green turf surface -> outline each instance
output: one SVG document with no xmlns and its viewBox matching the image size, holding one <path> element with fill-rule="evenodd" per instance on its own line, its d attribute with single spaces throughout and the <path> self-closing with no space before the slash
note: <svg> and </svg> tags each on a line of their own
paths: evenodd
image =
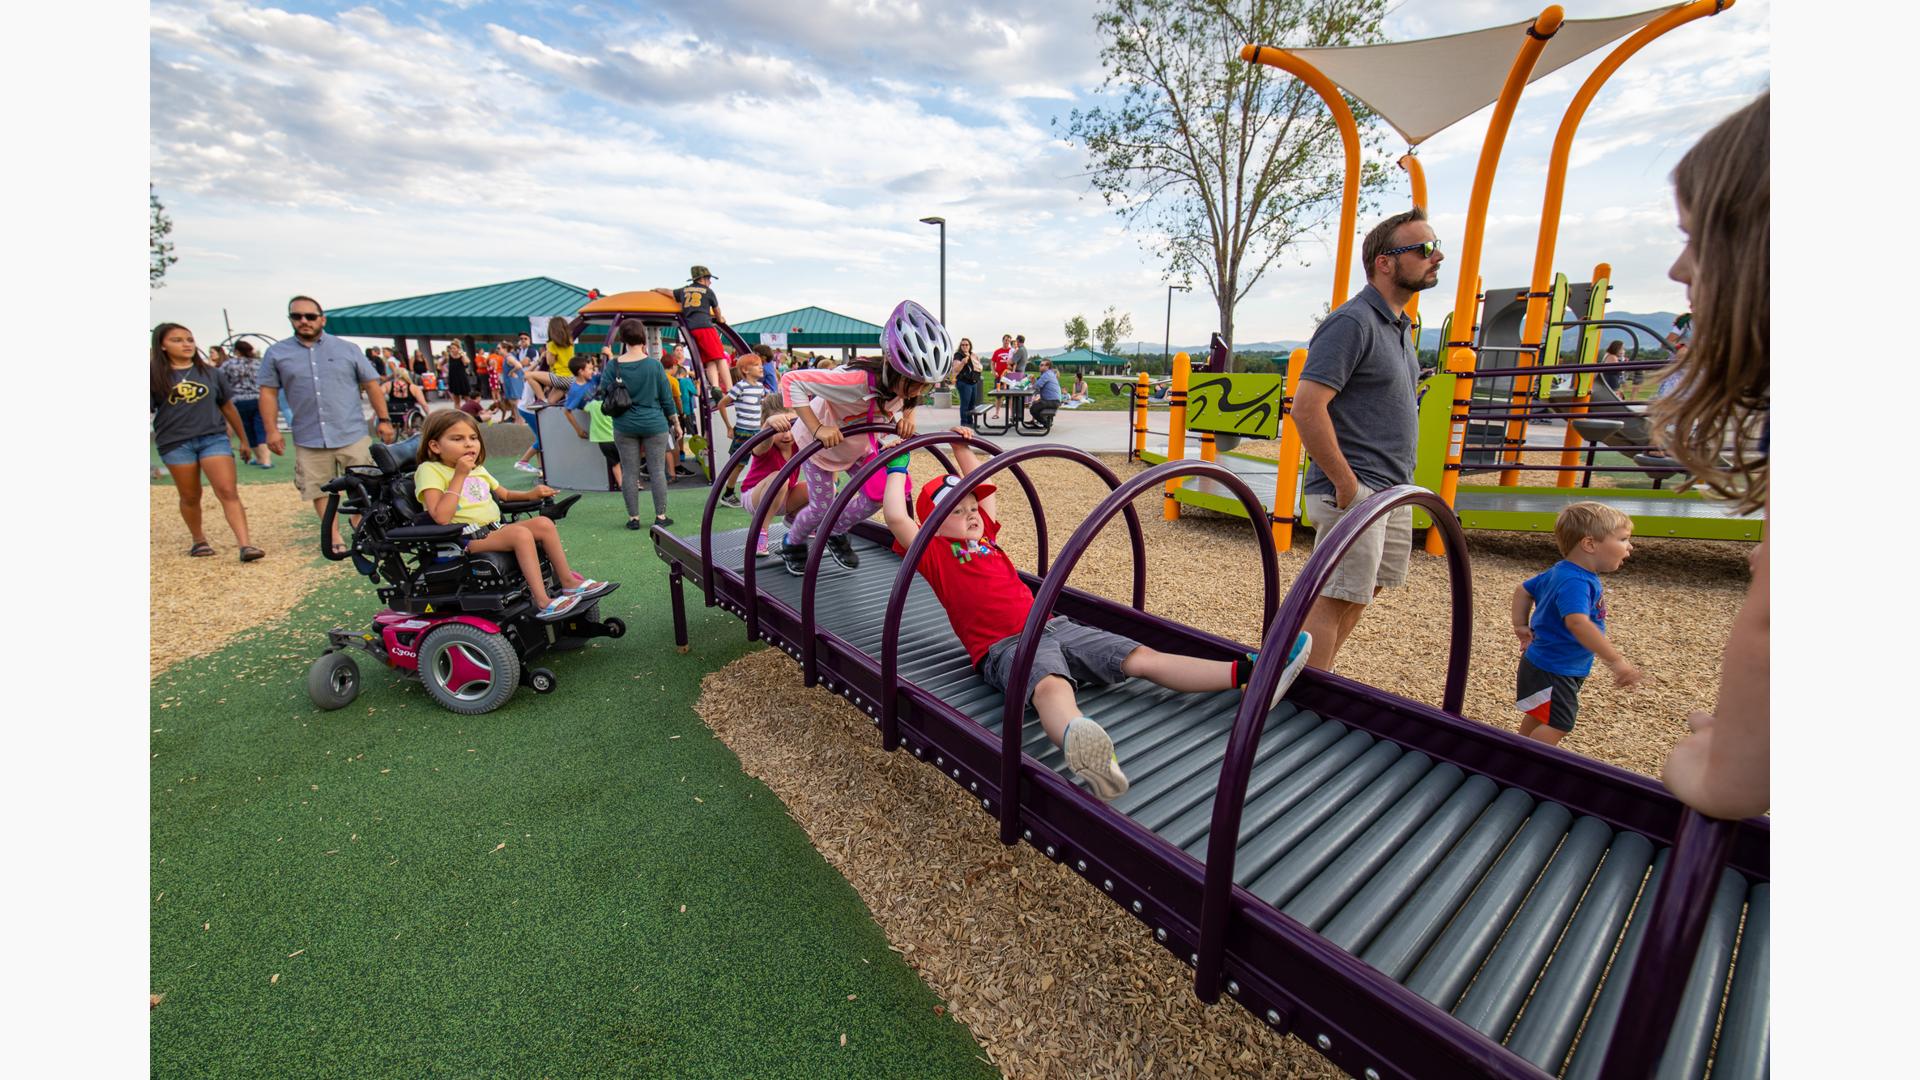
<svg viewBox="0 0 1920 1080">
<path fill-rule="evenodd" d="M 562 525 L 569 552 L 583 571 L 625 583 L 602 607 L 628 621 L 628 636 L 536 660 L 559 674 L 559 691 L 541 698 L 524 688 L 502 710 L 467 718 L 438 709 L 419 687 L 364 661 L 360 700 L 328 714 L 308 704 L 302 681 L 330 626 L 364 624 L 379 605 L 364 578 L 325 586 L 287 615 L 155 680 L 151 729 L 151 988 L 167 998 L 152 1014 L 151 1065 L 155 1076 L 994 1076 L 965 1027 L 933 1011 L 941 1003 L 889 947 L 855 892 L 812 848 L 780 804 L 693 715 L 701 677 L 748 650 L 740 624 L 688 595 L 693 653 L 674 652 L 665 573 L 645 532 L 627 532 L 617 493 L 587 496 Z M 688 488 L 672 495 L 673 517 L 696 523 L 703 493 Z"/>
</svg>

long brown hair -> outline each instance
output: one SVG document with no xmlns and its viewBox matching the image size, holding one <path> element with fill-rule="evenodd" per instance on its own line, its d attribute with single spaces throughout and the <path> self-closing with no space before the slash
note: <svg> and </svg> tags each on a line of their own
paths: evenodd
<svg viewBox="0 0 1920 1080">
<path fill-rule="evenodd" d="M 1656 401 L 1651 409 L 1664 446 L 1716 494 L 1736 501 L 1738 513 L 1763 508 L 1768 498 L 1768 460 L 1759 448 L 1770 408 L 1769 253 L 1770 232 L 1769 157 L 1769 93 L 1762 96 L 1715 127 L 1684 156 L 1672 174 L 1677 199 L 1691 218 L 1693 337 L 1686 354 L 1669 370 L 1680 378 L 1673 390 Z M 1723 442 L 1732 439 L 1731 466 L 1721 463 Z"/>
<path fill-rule="evenodd" d="M 438 457 L 429 449 L 430 445 L 446 434 L 452 427 L 464 423 L 473 429 L 480 440 L 480 447 L 475 464 L 484 464 L 487 454 L 480 424 L 465 412 L 458 409 L 434 411 L 429 417 L 420 435 L 416 456 L 416 464 L 423 464 L 429 461 L 439 461 Z"/>
<path fill-rule="evenodd" d="M 555 316 L 550 318 L 548 330 L 548 342 L 558 348 L 565 348 L 573 344 L 570 327 L 567 319 L 560 316 Z"/>
<path fill-rule="evenodd" d="M 163 322 L 153 330 L 150 347 L 150 394 L 155 401 L 165 402 L 172 390 L 171 363 L 164 352 L 163 343 L 167 335 L 175 329 L 189 330 L 183 324 Z M 208 365 L 200 352 L 196 349 L 192 366 L 193 374 L 210 381 L 217 376 L 214 368 Z"/>
</svg>

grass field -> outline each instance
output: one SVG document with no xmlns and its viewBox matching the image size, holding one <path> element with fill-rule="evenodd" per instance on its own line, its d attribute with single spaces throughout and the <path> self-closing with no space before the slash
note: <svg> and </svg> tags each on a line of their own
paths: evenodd
<svg viewBox="0 0 1920 1080">
<path fill-rule="evenodd" d="M 151 718 L 151 989 L 165 998 L 151 1016 L 151 1069 L 156 1076 L 603 1076 L 764 1077 L 995 1076 L 966 1028 L 937 1011 L 943 1005 L 889 946 L 856 894 L 810 845 L 783 808 L 692 713 L 701 677 L 748 651 L 738 622 L 702 608 L 689 589 L 694 652 L 673 651 L 664 570 L 644 533 L 625 531 L 617 494 L 586 497 L 563 526 L 569 552 L 586 572 L 625 582 L 603 605 L 629 623 L 627 637 L 540 660 L 559 675 L 559 691 L 541 698 L 524 689 L 503 710 L 466 718 L 436 708 L 421 689 L 365 662 L 360 700 L 337 713 L 312 709 L 301 682 L 329 626 L 363 624 L 379 605 L 363 578 L 330 582 L 282 617 L 154 679 Z M 670 512 L 697 521 L 700 491 L 676 491 Z M 291 478 L 287 467 L 240 471 L 250 482 Z"/>
</svg>

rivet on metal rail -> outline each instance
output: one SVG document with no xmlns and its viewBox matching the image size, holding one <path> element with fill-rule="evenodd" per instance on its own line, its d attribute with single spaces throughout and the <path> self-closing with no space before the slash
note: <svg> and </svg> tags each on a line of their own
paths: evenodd
<svg viewBox="0 0 1920 1080">
<path fill-rule="evenodd" d="M 1227 989 L 1231 996 L 1238 997 L 1241 991 L 1240 986 L 1235 980 L 1228 980 Z"/>
<path fill-rule="evenodd" d="M 1056 847 L 1052 845 L 1048 845 L 1045 850 L 1045 853 L 1048 858 L 1052 859 L 1056 857 Z"/>
<path fill-rule="evenodd" d="M 1132 902 L 1131 909 L 1136 915 L 1142 914 L 1144 909 L 1143 904 L 1137 900 Z"/>
<path fill-rule="evenodd" d="M 1114 886 L 1112 879 L 1105 879 L 1103 882 L 1103 890 L 1112 893 Z"/>
<path fill-rule="evenodd" d="M 1085 860 L 1078 860 L 1076 863 L 1076 868 L 1078 872 L 1085 873 L 1088 867 Z"/>
<path fill-rule="evenodd" d="M 1155 930 L 1156 941 L 1163 943 L 1167 940 L 1167 932 L 1163 927 Z"/>
<path fill-rule="evenodd" d="M 1281 1017 L 1277 1010 L 1270 1009 L 1265 1013 L 1265 1018 L 1270 1026 L 1279 1026 Z"/>
<path fill-rule="evenodd" d="M 1330 1050 L 1333 1041 L 1324 1033 L 1316 1036 L 1316 1045 L 1323 1051 Z"/>
<path fill-rule="evenodd" d="M 1370 1067 L 1365 1069 L 1363 1075 L 1365 1080 L 1380 1080 L 1380 1074 L 1374 1069 Z"/>
</svg>

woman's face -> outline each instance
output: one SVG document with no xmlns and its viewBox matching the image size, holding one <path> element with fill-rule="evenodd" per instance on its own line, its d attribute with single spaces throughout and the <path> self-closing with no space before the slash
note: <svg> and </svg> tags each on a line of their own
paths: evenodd
<svg viewBox="0 0 1920 1080">
<path fill-rule="evenodd" d="M 165 335 L 162 342 L 162 350 L 169 360 L 176 363 L 190 363 L 196 354 L 197 348 L 194 338 L 190 331 L 183 327 L 176 327 Z"/>
<path fill-rule="evenodd" d="M 1680 254 L 1669 269 L 1670 279 L 1687 287 L 1689 305 L 1692 303 L 1691 290 L 1696 270 L 1693 240 L 1691 235 L 1692 219 L 1688 208 L 1676 197 L 1679 227 L 1686 238 L 1686 242 Z"/>
<path fill-rule="evenodd" d="M 960 350 L 963 355 L 970 355 L 974 349 L 970 339 L 962 338 L 959 345 Z"/>
</svg>

